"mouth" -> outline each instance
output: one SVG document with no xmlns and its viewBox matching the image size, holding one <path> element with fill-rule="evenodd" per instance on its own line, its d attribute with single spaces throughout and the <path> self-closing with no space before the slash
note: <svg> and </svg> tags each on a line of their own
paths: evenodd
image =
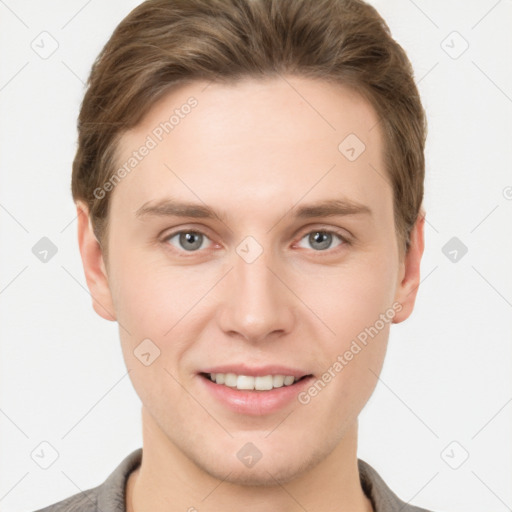
<svg viewBox="0 0 512 512">
<path fill-rule="evenodd" d="M 243 364 L 205 369 L 197 374 L 199 381 L 204 392 L 223 408 L 239 415 L 254 416 L 252 417 L 270 415 L 290 407 L 295 403 L 297 407 L 297 398 L 316 378 L 311 374 L 306 374 L 304 370 L 276 365 L 272 366 L 249 367 Z"/>
<path fill-rule="evenodd" d="M 297 377 L 298 376 L 279 374 L 271 374 L 260 376 L 241 375 L 233 373 L 210 373 L 202 372 L 198 375 L 219 386 L 226 387 L 242 391 L 266 392 L 285 387 L 291 387 L 304 380 L 314 376 L 311 374 L 304 375 Z"/>
</svg>

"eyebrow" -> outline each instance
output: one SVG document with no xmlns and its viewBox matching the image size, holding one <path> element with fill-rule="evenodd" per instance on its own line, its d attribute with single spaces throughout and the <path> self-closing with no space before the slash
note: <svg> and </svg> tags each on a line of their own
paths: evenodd
<svg viewBox="0 0 512 512">
<path fill-rule="evenodd" d="M 180 217 L 210 219 L 216 219 L 224 222 L 226 218 L 225 212 L 217 212 L 212 208 L 206 205 L 178 201 L 171 199 L 163 199 L 154 203 L 150 201 L 143 204 L 135 213 L 136 218 L 141 220 L 148 217 Z M 330 199 L 304 205 L 297 207 L 294 217 L 300 219 L 304 219 L 316 217 L 359 215 L 363 214 L 373 216 L 372 210 L 367 206 L 348 199 Z"/>
</svg>

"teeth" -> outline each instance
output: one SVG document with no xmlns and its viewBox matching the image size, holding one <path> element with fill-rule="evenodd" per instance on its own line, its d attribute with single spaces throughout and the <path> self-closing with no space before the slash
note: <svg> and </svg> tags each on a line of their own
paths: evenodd
<svg viewBox="0 0 512 512">
<path fill-rule="evenodd" d="M 254 389 L 259 390 L 269 390 L 273 389 L 273 376 L 269 375 L 265 376 L 259 376 L 255 377 L 254 382 L 255 380 Z"/>
<path fill-rule="evenodd" d="M 273 376 L 273 387 L 279 388 L 277 387 L 282 387 L 284 383 L 285 377 L 281 375 L 277 375 Z"/>
<path fill-rule="evenodd" d="M 226 375 L 225 373 L 225 380 L 224 385 L 231 387 L 236 387 L 237 385 L 237 377 L 235 374 L 231 373 L 227 373 Z"/>
<path fill-rule="evenodd" d="M 213 382 L 242 390 L 251 390 L 264 391 L 285 386 L 291 385 L 297 380 L 294 376 L 274 375 L 270 375 L 253 377 L 253 376 L 238 375 L 231 373 L 224 374 L 222 373 L 213 373 L 208 375 Z"/>
<path fill-rule="evenodd" d="M 244 390 L 253 390 L 255 387 L 255 378 L 251 376 L 245 376 L 241 375 L 237 377 L 236 384 L 237 389 Z"/>
</svg>

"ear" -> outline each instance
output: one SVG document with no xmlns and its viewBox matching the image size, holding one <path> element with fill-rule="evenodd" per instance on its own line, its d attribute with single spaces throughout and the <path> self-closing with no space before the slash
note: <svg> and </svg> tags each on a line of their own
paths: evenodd
<svg viewBox="0 0 512 512">
<path fill-rule="evenodd" d="M 93 231 L 91 222 L 87 206 L 82 201 L 77 201 L 78 231 L 78 242 L 87 284 L 92 298 L 92 305 L 97 314 L 107 320 L 115 321 L 116 320 L 111 293 L 101 247 Z"/>
<path fill-rule="evenodd" d="M 399 280 L 396 291 L 395 300 L 402 305 L 402 309 L 398 311 L 393 319 L 393 323 L 399 323 L 405 320 L 409 317 L 413 310 L 420 281 L 420 266 L 421 260 L 424 250 L 424 231 L 425 213 L 422 208 L 417 220 L 411 231 L 410 238 L 410 246 L 404 257 L 404 261 L 400 265 Z"/>
</svg>

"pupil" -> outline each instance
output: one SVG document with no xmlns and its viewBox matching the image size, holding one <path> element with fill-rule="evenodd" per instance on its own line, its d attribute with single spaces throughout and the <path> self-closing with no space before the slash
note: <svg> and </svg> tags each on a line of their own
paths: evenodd
<svg viewBox="0 0 512 512">
<path fill-rule="evenodd" d="M 180 236 L 180 242 L 182 246 L 188 250 L 192 249 L 196 249 L 200 248 L 201 244 L 201 235 L 197 233 L 182 233 Z"/>
<path fill-rule="evenodd" d="M 331 238 L 332 235 L 328 233 L 324 232 L 316 232 L 309 237 L 311 238 L 310 242 L 316 243 L 320 245 L 319 249 L 325 249 L 329 247 L 330 246 Z"/>
</svg>

